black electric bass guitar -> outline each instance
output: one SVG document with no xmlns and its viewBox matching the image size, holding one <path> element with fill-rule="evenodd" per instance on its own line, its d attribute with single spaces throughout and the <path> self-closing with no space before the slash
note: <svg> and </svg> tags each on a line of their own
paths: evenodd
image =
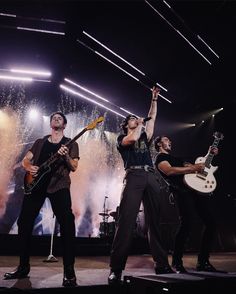
<svg viewBox="0 0 236 294">
<path fill-rule="evenodd" d="M 24 193 L 27 195 L 31 194 L 34 189 L 38 188 L 45 178 L 46 175 L 51 172 L 52 168 L 52 165 L 62 156 L 57 152 L 56 152 L 47 160 L 41 165 L 40 165 L 37 173 L 34 177 L 30 172 L 26 172 L 24 179 Z M 90 130 L 94 129 L 98 123 L 101 123 L 104 119 L 103 117 L 99 117 L 91 123 L 84 128 L 81 132 L 72 139 L 65 143 L 65 146 L 68 147 L 73 143 L 87 131 Z"/>
<path fill-rule="evenodd" d="M 219 168 L 216 166 L 212 166 L 211 163 L 213 159 L 214 155 L 210 152 L 204 157 L 198 157 L 195 162 L 196 163 L 205 163 L 205 167 L 203 171 L 184 175 L 184 181 L 187 186 L 192 189 L 202 194 L 211 194 L 215 189 L 217 184 L 214 176 L 214 172 Z M 213 135 L 215 139 L 214 140 L 213 144 L 210 146 L 214 147 L 217 147 L 221 139 L 222 141 L 223 139 L 223 134 L 219 132 L 215 132 Z"/>
</svg>

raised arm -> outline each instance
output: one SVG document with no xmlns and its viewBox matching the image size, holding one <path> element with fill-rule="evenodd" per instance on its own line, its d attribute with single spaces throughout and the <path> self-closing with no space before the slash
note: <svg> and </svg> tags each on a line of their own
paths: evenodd
<svg viewBox="0 0 236 294">
<path fill-rule="evenodd" d="M 157 112 L 157 102 L 158 96 L 160 92 L 160 89 L 156 87 L 153 87 L 152 90 L 152 96 L 151 105 L 149 110 L 148 117 L 152 117 L 151 118 L 150 120 L 146 122 L 146 132 L 148 141 L 150 141 L 152 137 L 154 132 L 154 128 Z"/>
<path fill-rule="evenodd" d="M 143 125 L 143 118 L 139 118 L 138 120 L 137 118 L 137 124 L 138 124 L 136 128 L 134 129 L 124 137 L 121 143 L 124 146 L 130 145 L 135 143 L 140 137 L 142 131 Z"/>
</svg>

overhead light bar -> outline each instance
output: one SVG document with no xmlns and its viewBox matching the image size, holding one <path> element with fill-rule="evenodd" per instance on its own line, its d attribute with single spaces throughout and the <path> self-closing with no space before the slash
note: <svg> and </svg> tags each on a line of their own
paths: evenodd
<svg viewBox="0 0 236 294">
<path fill-rule="evenodd" d="M 112 64 L 125 73 L 134 79 L 139 82 L 140 80 L 131 74 L 127 71 L 123 69 L 123 68 L 119 66 L 115 63 L 111 61 L 111 60 L 107 58 L 103 55 L 100 53 L 96 51 L 94 52 L 101 57 L 106 60 L 110 63 Z"/>
<path fill-rule="evenodd" d="M 217 54 L 216 53 L 200 36 L 201 35 L 198 35 L 191 30 L 186 24 L 186 23 L 174 10 L 170 5 L 169 3 L 168 3 L 164 0 L 163 1 L 163 3 L 177 16 L 189 31 L 191 31 L 191 33 L 195 35 L 198 39 L 199 40 L 218 58 L 219 58 L 219 55 Z"/>
<path fill-rule="evenodd" d="M 65 35 L 65 34 L 64 32 L 52 31 L 48 30 L 44 30 L 32 28 L 25 27 L 21 27 L 17 26 L 19 27 L 15 27 L 19 30 L 33 31 L 43 33 L 54 34 L 61 35 Z"/>
<path fill-rule="evenodd" d="M 69 92 L 80 97 L 97 105 L 108 110 L 109 111 L 118 115 L 124 118 L 125 118 L 125 116 L 111 109 L 103 104 L 96 101 L 86 96 L 85 96 L 82 94 L 69 88 L 68 87 L 61 84 L 60 87 L 61 88 L 64 90 Z"/>
<path fill-rule="evenodd" d="M 158 95 L 169 103 L 170 103 L 171 105 L 172 101 L 168 99 L 159 93 Z"/>
<path fill-rule="evenodd" d="M 89 93 L 102 100 L 106 102 L 108 102 L 110 101 L 97 94 L 91 91 L 84 87 L 83 87 L 80 85 L 66 78 L 64 78 L 65 81 L 83 90 L 88 93 Z"/>
<path fill-rule="evenodd" d="M 84 31 L 83 32 L 83 33 L 97 43 L 104 48 L 117 57 L 123 61 L 134 69 L 138 72 L 142 74 L 144 76 L 146 76 L 146 74 L 144 73 L 136 67 L 129 62 L 113 51 L 99 41 L 95 38 L 91 36 L 91 35 Z M 155 83 L 159 86 L 163 89 L 163 90 L 168 91 L 167 89 L 158 83 Z"/>
<path fill-rule="evenodd" d="M 173 29 L 190 45 L 199 55 L 203 57 L 205 61 L 206 61 L 211 65 L 213 64 L 197 49 L 185 36 L 170 23 L 159 11 L 155 8 L 146 0 L 143 0 L 162 18 L 162 19 Z M 164 3 L 166 4 L 165 1 Z M 169 7 L 168 4 L 167 6 Z"/>
<path fill-rule="evenodd" d="M 21 81 L 32 82 L 33 80 L 32 78 L 28 77 L 18 77 L 14 76 L 0 75 L 0 79 L 7 80 L 16 80 Z"/>
<path fill-rule="evenodd" d="M 107 58 L 103 55 L 101 54 L 97 51 L 96 51 L 87 45 L 83 42 L 78 39 L 77 38 L 77 42 L 78 42 L 90 50 L 94 53 L 98 55 L 107 61 L 112 64 L 125 73 L 131 77 L 145 87 L 150 90 L 152 90 L 152 89 L 137 78 L 131 74 L 127 71 L 122 68 L 115 63 L 111 61 L 111 60 Z M 162 95 L 158 95 L 162 98 L 170 103 L 173 103 L 168 99 L 166 98 Z"/>
<path fill-rule="evenodd" d="M 133 114 L 133 113 L 121 107 L 120 107 L 106 99 L 95 93 L 91 91 L 86 88 L 85 88 L 74 82 L 66 78 L 64 78 L 64 80 L 71 84 L 76 86 L 85 91 L 88 93 L 89 93 L 100 99 L 101 99 L 115 107 L 129 114 Z"/>
<path fill-rule="evenodd" d="M 104 48 L 117 57 L 123 61 L 134 69 L 140 73 L 144 76 L 145 76 L 145 73 L 144 73 L 138 69 L 138 68 L 134 66 L 126 60 L 116 53 L 103 44 L 99 41 L 86 32 L 84 30 L 83 32 L 84 34 L 93 40 Z"/>
<path fill-rule="evenodd" d="M 2 13 L 0 13 L 0 16 L 8 17 L 12 17 L 16 18 L 17 16 L 12 14 Z"/>
<path fill-rule="evenodd" d="M 14 69 L 10 69 L 11 72 L 16 73 L 30 74 L 34 75 L 45 76 L 51 76 L 51 72 L 42 71 L 36 70 L 20 69 L 12 68 Z"/>
</svg>

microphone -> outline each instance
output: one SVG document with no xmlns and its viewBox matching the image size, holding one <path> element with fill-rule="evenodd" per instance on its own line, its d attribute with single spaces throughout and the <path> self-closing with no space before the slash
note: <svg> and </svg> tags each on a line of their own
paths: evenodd
<svg viewBox="0 0 236 294">
<path fill-rule="evenodd" d="M 143 119 L 143 122 L 146 122 L 152 119 L 151 117 L 147 117 Z"/>
</svg>

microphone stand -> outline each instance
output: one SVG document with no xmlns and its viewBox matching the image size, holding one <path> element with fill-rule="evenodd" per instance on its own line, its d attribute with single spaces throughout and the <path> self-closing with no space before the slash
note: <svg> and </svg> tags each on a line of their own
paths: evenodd
<svg viewBox="0 0 236 294">
<path fill-rule="evenodd" d="M 104 200 L 103 209 L 103 216 L 104 230 L 104 235 L 107 236 L 108 234 L 107 218 L 106 215 L 106 200 L 108 197 L 109 196 L 105 196 Z"/>
<path fill-rule="evenodd" d="M 52 231 L 51 236 L 50 248 L 50 252 L 47 258 L 48 259 L 43 260 L 43 262 L 58 262 L 58 259 L 55 257 L 54 256 L 52 253 L 53 243 L 53 239 L 55 227 L 56 219 L 54 213 L 53 215 L 53 219 L 54 219 Z"/>
</svg>

